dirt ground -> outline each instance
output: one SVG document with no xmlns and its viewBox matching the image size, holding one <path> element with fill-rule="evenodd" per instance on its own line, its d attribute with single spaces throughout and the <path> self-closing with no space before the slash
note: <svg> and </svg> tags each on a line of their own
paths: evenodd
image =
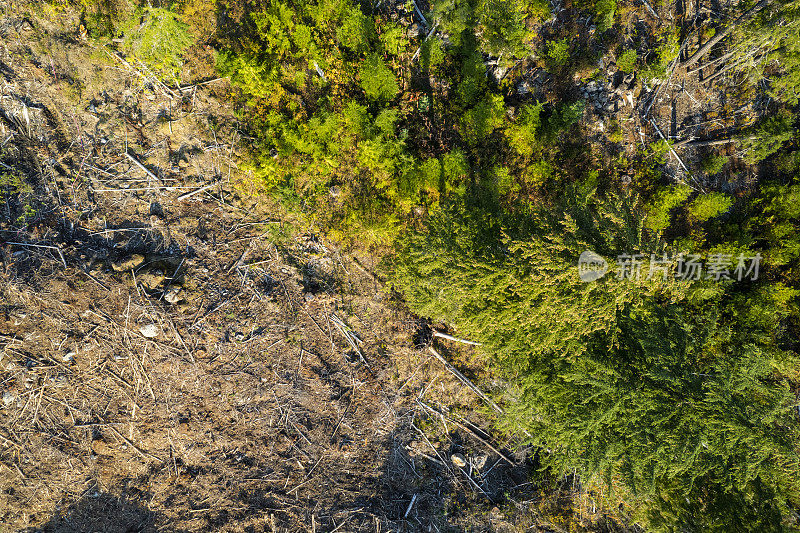
<svg viewBox="0 0 800 533">
<path fill-rule="evenodd" d="M 0 531 L 365 531 L 557 531 L 594 524 L 593 529 L 616 530 L 600 515 L 574 517 L 569 480 L 546 487 L 546 476 L 534 473 L 535 454 L 491 432 L 489 408 L 430 353 L 431 328 L 410 314 L 372 270 L 377 260 L 364 251 L 342 250 L 289 216 L 259 192 L 242 161 L 249 139 L 240 131 L 227 81 L 208 78 L 176 88 L 161 85 L 111 50 L 83 40 L 74 12 L 32 11 L 31 4 L 19 2 L 0 8 L 0 173 L 3 177 L 0 238 Z M 439 338 L 432 345 L 485 391 L 498 398 L 503 383 L 482 374 L 479 353 Z"/>
</svg>

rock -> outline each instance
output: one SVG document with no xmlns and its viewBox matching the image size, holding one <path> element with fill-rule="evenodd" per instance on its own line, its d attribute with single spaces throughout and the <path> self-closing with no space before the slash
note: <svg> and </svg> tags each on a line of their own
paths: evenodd
<svg viewBox="0 0 800 533">
<path fill-rule="evenodd" d="M 478 470 L 479 470 L 483 469 L 486 464 L 488 459 L 488 455 L 481 455 L 474 457 L 472 461 L 474 467 Z"/>
<path fill-rule="evenodd" d="M 112 455 L 112 451 L 110 447 L 109 447 L 107 443 L 101 440 L 94 440 L 91 445 L 93 452 L 98 455 Z"/>
<path fill-rule="evenodd" d="M 8 407 L 16 401 L 16 396 L 12 393 L 8 391 L 5 391 L 2 396 L 2 399 L 4 406 Z"/>
<path fill-rule="evenodd" d="M 456 453 L 451 456 L 451 460 L 454 465 L 460 468 L 464 468 L 467 464 L 466 460 L 463 455 Z"/>
<path fill-rule="evenodd" d="M 164 296 L 164 300 L 170 304 L 175 305 L 181 302 L 182 298 L 180 294 L 180 288 L 176 287 L 172 287 L 165 292 Z"/>
<path fill-rule="evenodd" d="M 163 272 L 159 269 L 154 269 L 138 276 L 137 279 L 145 289 L 152 291 L 157 290 L 166 278 Z"/>
<path fill-rule="evenodd" d="M 74 351 L 70 351 L 62 357 L 63 362 L 68 363 L 73 361 L 76 354 L 76 352 Z"/>
<path fill-rule="evenodd" d="M 151 202 L 150 207 L 150 216 L 164 217 L 165 212 L 164 214 L 163 206 L 158 202 Z"/>
<path fill-rule="evenodd" d="M 145 260 L 144 256 L 140 254 L 134 254 L 126 258 L 117 261 L 112 264 L 112 269 L 119 272 L 124 271 L 131 270 L 136 268 L 143 264 Z"/>
<path fill-rule="evenodd" d="M 146 324 L 148 325 L 141 326 L 139 331 L 144 337 L 149 338 L 154 338 L 158 336 L 159 330 L 158 326 L 155 324 Z"/>
</svg>

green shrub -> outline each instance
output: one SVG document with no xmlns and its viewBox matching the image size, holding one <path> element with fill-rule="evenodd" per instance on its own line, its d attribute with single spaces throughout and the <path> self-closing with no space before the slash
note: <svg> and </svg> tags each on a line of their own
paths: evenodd
<svg viewBox="0 0 800 533">
<path fill-rule="evenodd" d="M 597 16 L 597 30 L 601 33 L 606 31 L 612 27 L 614 23 L 614 16 L 616 12 L 616 0 L 597 0 L 594 7 L 595 12 Z"/>
<path fill-rule="evenodd" d="M 716 174 L 722 171 L 725 165 L 728 161 L 728 157 L 723 155 L 713 154 L 702 159 L 700 165 L 703 172 L 710 175 Z"/>
<path fill-rule="evenodd" d="M 88 33 L 94 38 L 109 38 L 116 37 L 124 23 L 137 12 L 135 6 L 130 0 L 77 0 L 77 4 L 83 9 L 83 20 Z"/>
<path fill-rule="evenodd" d="M 687 186 L 683 185 L 676 185 L 664 189 L 657 194 L 652 203 L 647 213 L 645 221 L 645 225 L 652 233 L 657 234 L 661 232 L 669 226 L 671 210 L 685 202 L 691 193 L 691 189 Z"/>
<path fill-rule="evenodd" d="M 482 49 L 490 55 L 496 57 L 503 56 L 509 63 L 515 58 L 527 56 L 530 52 L 526 44 L 531 35 L 525 23 L 526 14 L 522 3 L 518 0 L 479 0 L 477 11 L 479 18 L 479 26 L 478 30 L 481 39 Z"/>
<path fill-rule="evenodd" d="M 694 201 L 689 204 L 688 209 L 689 214 L 699 221 L 704 222 L 711 218 L 729 210 L 733 203 L 733 199 L 723 193 L 715 192 L 704 194 L 697 197 Z"/>
<path fill-rule="evenodd" d="M 432 36 L 421 45 L 421 55 L 420 59 L 424 69 L 431 70 L 443 63 L 446 56 L 443 42 L 438 37 Z"/>
<path fill-rule="evenodd" d="M 409 42 L 402 27 L 392 23 L 387 26 L 380 35 L 380 40 L 386 52 L 393 55 L 398 56 L 404 53 L 409 46 Z"/>
<path fill-rule="evenodd" d="M 521 220 L 494 216 L 481 206 L 454 205 L 433 214 L 426 229 L 404 235 L 392 275 L 414 312 L 434 320 L 447 322 L 468 337 L 483 342 L 488 356 L 509 382 L 509 400 L 501 425 L 511 434 L 527 433 L 530 444 L 542 450 L 541 460 L 556 476 L 576 472 L 584 479 L 605 480 L 648 531 L 783 531 L 782 519 L 791 520 L 800 492 L 800 462 L 796 451 L 800 432 L 791 377 L 800 362 L 797 355 L 782 348 L 781 325 L 791 317 L 796 290 L 785 287 L 756 288 L 747 294 L 707 281 L 645 280 L 646 265 L 640 282 L 616 279 L 613 255 L 626 252 L 657 253 L 656 243 L 638 238 L 637 223 L 641 216 L 626 198 L 586 199 L 569 192 L 563 200 L 568 206 L 548 206 Z M 578 277 L 577 257 L 586 249 L 608 257 L 613 269 L 603 279 L 583 284 Z"/>
<path fill-rule="evenodd" d="M 140 61 L 155 73 L 163 77 L 173 77 L 179 74 L 182 64 L 182 57 L 185 51 L 194 41 L 188 25 L 184 24 L 176 13 L 168 9 L 147 7 L 141 12 L 141 16 L 133 17 L 127 21 L 122 30 L 123 38 L 121 48 L 127 55 L 136 60 Z"/>
<path fill-rule="evenodd" d="M 617 59 L 617 65 L 622 72 L 628 73 L 633 72 L 635 68 L 637 60 L 637 55 L 636 51 L 631 49 L 626 49 Z"/>
<path fill-rule="evenodd" d="M 503 121 L 505 108 L 502 96 L 498 95 L 487 95 L 487 97 L 480 101 L 473 107 L 465 112 L 462 118 L 462 129 L 463 135 L 467 142 L 472 146 L 476 145 L 487 138 L 494 130 L 502 125 Z"/>
<path fill-rule="evenodd" d="M 541 122 L 540 116 L 543 105 L 542 103 L 523 106 L 514 122 L 505 129 L 505 134 L 510 146 L 520 155 L 524 157 L 530 157 L 539 146 L 541 142 L 539 138 Z"/>
<path fill-rule="evenodd" d="M 372 19 L 368 18 L 358 7 L 351 7 L 346 12 L 337 31 L 337 37 L 342 46 L 350 50 L 359 52 L 367 49 L 370 41 L 374 33 L 374 25 Z"/>
<path fill-rule="evenodd" d="M 654 60 L 651 60 L 649 66 L 641 72 L 645 79 L 661 78 L 665 76 L 668 66 L 677 58 L 680 48 L 679 36 L 675 32 L 669 31 L 662 36 L 660 44 L 656 47 Z"/>
<path fill-rule="evenodd" d="M 375 54 L 370 54 L 362 64 L 360 71 L 361 86 L 369 99 L 379 101 L 387 101 L 393 98 L 399 91 L 399 87 L 394 74 L 379 55 Z"/>
<path fill-rule="evenodd" d="M 793 138 L 797 133 L 793 125 L 794 116 L 786 112 L 768 118 L 759 125 L 755 127 L 750 135 L 743 136 L 739 141 L 741 148 L 746 152 L 745 161 L 751 164 L 757 164 L 778 151 L 785 142 Z"/>
<path fill-rule="evenodd" d="M 558 41 L 551 41 L 547 42 L 546 56 L 547 56 L 553 64 L 560 67 L 566 65 L 570 59 L 570 55 L 569 51 L 570 47 L 570 38 L 565 38 Z"/>
</svg>

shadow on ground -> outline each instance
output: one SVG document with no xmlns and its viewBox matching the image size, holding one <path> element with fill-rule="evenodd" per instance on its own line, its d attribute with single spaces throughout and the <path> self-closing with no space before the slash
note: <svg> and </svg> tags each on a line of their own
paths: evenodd
<svg viewBox="0 0 800 533">
<path fill-rule="evenodd" d="M 85 496 L 76 502 L 63 509 L 55 511 L 50 520 L 40 527 L 23 530 L 23 533 L 84 533 L 88 532 L 105 533 L 149 533 L 159 531 L 157 514 L 141 506 L 106 493 L 93 492 Z"/>
</svg>

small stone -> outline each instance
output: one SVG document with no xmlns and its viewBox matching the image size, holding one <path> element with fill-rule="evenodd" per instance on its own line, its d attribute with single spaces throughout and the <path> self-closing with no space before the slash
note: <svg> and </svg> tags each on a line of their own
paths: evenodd
<svg viewBox="0 0 800 533">
<path fill-rule="evenodd" d="M 464 468 L 467 464 L 466 460 L 463 455 L 456 453 L 451 456 L 451 460 L 454 465 L 460 468 Z"/>
<path fill-rule="evenodd" d="M 117 261 L 112 264 L 112 269 L 117 272 L 131 270 L 136 268 L 143 264 L 145 260 L 144 256 L 140 254 L 134 254 L 128 257 Z"/>
<path fill-rule="evenodd" d="M 307 292 L 308 293 L 304 293 L 304 299 L 308 302 L 309 302 L 315 299 L 315 295 L 313 293 Z"/>
<path fill-rule="evenodd" d="M 164 212 L 163 208 L 160 203 L 156 202 L 151 202 L 150 207 L 150 215 L 159 217 L 163 217 L 164 216 Z"/>
<path fill-rule="evenodd" d="M 154 338 L 158 336 L 159 330 L 158 326 L 155 324 L 148 324 L 141 327 L 139 331 L 144 337 L 149 338 Z"/>
<path fill-rule="evenodd" d="M 477 470 L 481 470 L 486 464 L 488 459 L 488 455 L 480 455 L 475 457 L 474 457 L 472 461 L 473 465 Z"/>
<path fill-rule="evenodd" d="M 151 291 L 157 290 L 166 278 L 163 272 L 158 269 L 154 269 L 138 276 L 137 279 L 143 287 Z"/>
<path fill-rule="evenodd" d="M 164 300 L 170 304 L 175 305 L 181 302 L 182 298 L 180 294 L 180 288 L 176 287 L 172 287 L 165 292 L 164 296 Z"/>
<path fill-rule="evenodd" d="M 8 407 L 16 401 L 16 396 L 10 392 L 9 391 L 5 391 L 2 396 L 2 399 L 4 406 Z"/>
<path fill-rule="evenodd" d="M 68 363 L 73 361 L 76 354 L 76 352 L 74 351 L 70 351 L 62 357 L 63 362 Z"/>
</svg>

